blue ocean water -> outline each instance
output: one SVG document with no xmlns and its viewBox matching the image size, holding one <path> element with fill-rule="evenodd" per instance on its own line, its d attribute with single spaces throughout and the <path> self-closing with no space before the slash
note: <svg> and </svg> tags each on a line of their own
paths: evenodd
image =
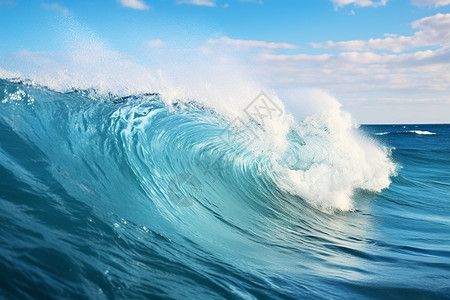
<svg viewBox="0 0 450 300">
<path fill-rule="evenodd" d="M 45 299 L 62 298 L 85 299 L 232 299 L 399 299 L 446 299 L 450 293 L 450 125 L 379 125 L 350 127 L 334 114 L 314 117 L 292 124 L 287 136 L 288 146 L 279 154 L 275 148 L 259 148 L 249 144 L 260 125 L 254 123 L 240 131 L 242 138 L 230 141 L 225 137 L 235 134 L 233 123 L 210 107 L 191 101 L 168 104 L 156 93 L 123 97 L 101 94 L 93 90 L 75 90 L 59 92 L 21 80 L 0 80 L 0 299 Z"/>
</svg>

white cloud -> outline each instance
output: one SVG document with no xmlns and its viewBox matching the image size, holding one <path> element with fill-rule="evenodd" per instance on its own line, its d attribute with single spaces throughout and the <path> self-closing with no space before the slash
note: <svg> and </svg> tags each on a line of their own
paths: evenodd
<svg viewBox="0 0 450 300">
<path fill-rule="evenodd" d="M 325 45 L 316 43 L 312 43 L 313 47 L 318 48 L 333 49 L 349 51 L 387 50 L 398 53 L 408 49 L 431 46 L 441 45 L 450 43 L 450 14 L 438 14 L 420 19 L 412 23 L 412 28 L 423 29 L 417 32 L 412 36 L 408 36 L 388 37 L 380 39 L 360 40 L 343 41 L 339 42 L 328 41 Z"/>
<path fill-rule="evenodd" d="M 144 45 L 149 48 L 158 48 L 163 46 L 164 44 L 164 42 L 160 40 L 150 40 L 152 41 L 148 41 L 144 42 Z"/>
<path fill-rule="evenodd" d="M 139 10 L 147 10 L 151 8 L 143 1 L 141 0 L 120 0 L 120 3 L 125 7 L 134 9 Z"/>
<path fill-rule="evenodd" d="M 177 0 L 176 3 L 177 4 L 189 4 L 193 5 L 202 6 L 212 7 L 216 6 L 216 0 Z"/>
<path fill-rule="evenodd" d="M 450 4 L 450 0 L 412 0 L 412 4 L 418 6 L 423 6 L 438 7 L 448 5 Z"/>
<path fill-rule="evenodd" d="M 340 99 L 345 106 L 353 113 L 357 119 L 369 122 L 449 122 L 450 96 L 450 48 L 441 48 L 436 50 L 428 50 L 411 53 L 393 54 L 378 54 L 371 52 L 344 52 L 336 54 L 325 54 L 315 55 L 307 54 L 279 55 L 271 53 L 261 53 L 255 56 L 252 62 L 255 73 L 263 74 L 266 85 L 275 89 L 280 88 L 287 89 L 301 87 L 309 87 L 327 90 Z M 394 98 L 397 104 L 392 104 Z"/>
<path fill-rule="evenodd" d="M 65 15 L 67 15 L 71 12 L 66 8 L 64 7 L 59 4 L 55 3 L 47 4 L 49 3 L 44 3 L 40 5 L 45 9 L 48 10 L 53 10 L 58 11 L 64 14 Z"/>
<path fill-rule="evenodd" d="M 382 6 L 386 5 L 387 1 L 388 0 L 381 0 L 377 1 L 369 0 L 330 0 L 334 3 L 335 7 L 344 7 L 344 6 L 352 4 L 356 6 L 363 7 L 375 7 Z"/>
<path fill-rule="evenodd" d="M 236 51 L 245 51 L 251 49 L 260 50 L 256 53 L 250 52 L 247 61 L 258 74 L 269 75 L 268 83 L 277 86 L 303 86 L 324 88 L 340 95 L 353 95 L 359 92 L 365 94 L 377 92 L 381 89 L 392 97 L 403 98 L 402 93 L 410 96 L 416 93 L 436 93 L 450 102 L 450 90 L 450 45 L 444 46 L 434 50 L 426 50 L 409 53 L 376 53 L 369 51 L 359 52 L 355 51 L 343 52 L 335 54 L 319 54 L 315 55 L 302 53 L 292 54 L 279 54 L 265 50 L 290 49 L 296 49 L 296 45 L 284 43 L 273 43 L 262 41 L 235 40 L 227 37 L 219 39 L 212 39 L 205 41 L 208 47 L 217 46 Z"/>
<path fill-rule="evenodd" d="M 294 54 L 281 53 L 276 51 L 286 49 L 299 49 L 296 45 L 285 43 L 272 43 L 265 41 L 238 40 L 227 37 L 207 40 L 203 48 L 211 50 L 204 55 L 213 55 L 219 53 L 221 49 L 232 51 L 242 51 L 243 64 L 253 71 L 255 76 L 260 79 L 267 89 L 295 89 L 301 87 L 325 89 L 339 98 L 347 109 L 354 113 L 356 118 L 365 122 L 449 122 L 448 108 L 450 110 L 450 14 L 438 14 L 420 19 L 412 23 L 412 28 L 416 29 L 415 35 L 407 36 L 399 36 L 393 33 L 386 34 L 384 38 L 355 41 L 332 42 L 313 45 L 323 49 L 320 54 L 313 54 L 300 50 L 296 50 Z"/>
<path fill-rule="evenodd" d="M 306 54 L 284 55 L 280 55 L 268 53 L 261 53 L 256 58 L 262 62 L 275 63 L 279 63 L 291 65 L 315 65 L 319 63 L 324 65 L 336 67 L 349 67 L 360 66 L 380 68 L 381 67 L 397 67 L 401 68 L 410 67 L 419 67 L 427 65 L 450 65 L 450 48 L 442 48 L 437 50 L 427 50 L 410 53 L 396 54 L 378 54 L 371 52 L 344 52 L 337 54 L 328 54 L 314 55 Z"/>
<path fill-rule="evenodd" d="M 217 39 L 209 39 L 207 42 L 208 45 L 214 45 L 241 50 L 248 50 L 256 48 L 265 49 L 295 49 L 299 47 L 293 44 L 285 43 L 278 43 L 262 41 L 250 40 L 246 40 L 232 39 L 228 37 L 224 37 Z"/>
</svg>

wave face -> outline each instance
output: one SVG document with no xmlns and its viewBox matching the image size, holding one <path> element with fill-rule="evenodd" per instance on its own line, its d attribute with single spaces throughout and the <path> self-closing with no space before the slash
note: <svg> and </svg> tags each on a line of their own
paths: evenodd
<svg viewBox="0 0 450 300">
<path fill-rule="evenodd" d="M 249 117 L 233 118 L 204 103 L 188 100 L 168 101 L 159 94 L 139 94 L 122 97 L 90 89 L 59 92 L 21 80 L 0 80 L 0 159 L 1 245 L 2 293 L 5 297 L 132 298 L 253 298 L 339 297 L 342 291 L 358 296 L 374 294 L 381 289 L 390 295 L 417 292 L 427 296 L 433 286 L 418 287 L 412 284 L 401 288 L 390 286 L 380 276 L 384 267 L 392 263 L 399 269 L 404 256 L 424 251 L 430 255 L 448 256 L 448 251 L 431 254 L 426 250 L 394 245 L 378 235 L 370 207 L 373 199 L 389 186 L 397 168 L 390 158 L 390 149 L 382 147 L 369 135 L 354 127 L 348 115 L 333 107 L 297 123 L 288 115 L 267 124 L 261 124 Z"/>
</svg>

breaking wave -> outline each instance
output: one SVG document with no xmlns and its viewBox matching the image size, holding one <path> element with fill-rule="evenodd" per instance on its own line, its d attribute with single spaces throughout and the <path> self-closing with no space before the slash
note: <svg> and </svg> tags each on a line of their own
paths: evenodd
<svg viewBox="0 0 450 300">
<path fill-rule="evenodd" d="M 228 190 L 222 198 L 229 199 L 233 194 L 248 193 L 249 187 L 254 193 L 247 195 L 255 202 L 273 201 L 275 193 L 297 196 L 316 208 L 327 211 L 353 209 L 353 191 L 361 189 L 377 193 L 388 186 L 396 168 L 388 156 L 388 151 L 362 135 L 352 123 L 349 115 L 334 106 L 298 122 L 284 112 L 283 104 L 276 98 L 254 101 L 267 101 L 271 106 L 261 120 L 248 111 L 238 116 L 218 113 L 213 107 L 192 100 L 180 99 L 168 102 L 159 93 L 147 93 L 125 96 L 100 93 L 94 89 L 59 92 L 21 80 L 2 80 L 0 97 L 2 104 L 1 120 L 8 129 L 25 138 L 27 142 L 40 149 L 47 157 L 49 163 L 70 178 L 66 183 L 63 178 L 61 184 L 79 187 L 105 197 L 112 197 L 110 183 L 117 182 L 129 183 L 124 189 L 129 193 L 143 189 L 150 200 L 162 208 L 169 206 L 169 194 L 167 189 L 179 174 L 192 174 L 202 191 L 194 201 L 201 203 L 214 201 L 219 195 L 214 190 Z M 274 116 L 269 116 L 270 111 L 275 112 Z"/>
</svg>

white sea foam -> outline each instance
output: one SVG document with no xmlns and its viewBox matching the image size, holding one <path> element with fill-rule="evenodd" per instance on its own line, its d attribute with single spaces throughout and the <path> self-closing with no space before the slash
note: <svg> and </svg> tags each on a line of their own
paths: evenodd
<svg viewBox="0 0 450 300">
<path fill-rule="evenodd" d="M 0 67 L 0 78 L 7 79 L 18 78 L 22 76 L 18 73 L 10 72 L 5 70 Z"/>
<path fill-rule="evenodd" d="M 303 138 L 305 145 L 299 149 L 298 158 L 301 162 L 306 162 L 301 169 L 286 169 L 288 181 L 283 178 L 281 185 L 287 190 L 304 198 L 311 204 L 327 211 L 336 209 L 345 210 L 353 210 L 353 203 L 352 196 L 355 189 L 363 189 L 378 192 L 390 185 L 390 177 L 395 174 L 396 165 L 388 158 L 388 150 L 381 147 L 359 133 L 349 114 L 340 110 L 340 104 L 333 98 L 323 93 L 316 93 L 316 97 L 324 104 L 319 112 L 305 119 L 300 125 L 298 129 Z"/>
<path fill-rule="evenodd" d="M 437 134 L 429 131 L 413 130 L 411 131 L 407 131 L 409 132 L 421 135 L 434 135 Z"/>
<path fill-rule="evenodd" d="M 387 132 L 375 133 L 375 135 L 385 135 L 390 134 L 407 133 L 412 133 L 420 135 L 433 135 L 437 134 L 429 131 L 414 130 L 410 130 L 408 131 L 401 131 Z"/>
</svg>

